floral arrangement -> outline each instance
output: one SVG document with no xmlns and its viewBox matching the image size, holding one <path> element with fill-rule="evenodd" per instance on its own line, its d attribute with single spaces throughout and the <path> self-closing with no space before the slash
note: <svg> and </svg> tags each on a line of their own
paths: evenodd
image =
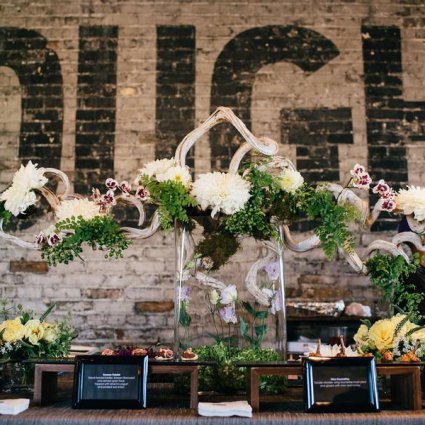
<svg viewBox="0 0 425 425">
<path fill-rule="evenodd" d="M 66 264 L 80 256 L 83 250 L 83 244 L 88 244 L 93 249 L 99 249 L 106 252 L 105 258 L 122 258 L 124 250 L 130 245 L 130 241 L 123 234 L 118 224 L 109 213 L 112 206 L 116 205 L 115 191 L 118 187 L 122 194 L 126 195 L 130 190 L 128 183 L 124 181 L 120 184 L 109 178 L 106 182 L 107 192 L 103 196 L 98 189 L 93 189 L 92 199 L 80 198 L 64 200 L 60 202 L 55 211 L 57 222 L 37 235 L 36 242 L 42 251 L 42 258 L 46 259 L 49 265 Z"/>
<path fill-rule="evenodd" d="M 368 354 L 373 355 L 382 361 L 403 361 L 410 362 L 423 360 L 425 357 L 425 332 L 423 326 L 419 326 L 410 321 L 408 315 L 398 314 L 390 318 L 380 320 L 372 324 L 368 321 L 361 325 L 354 337 L 356 344 L 357 351 L 361 354 L 366 355 Z"/>
<path fill-rule="evenodd" d="M 76 335 L 75 331 L 67 319 L 54 322 L 46 322 L 47 317 L 53 309 L 55 305 L 51 305 L 41 316 L 37 317 L 32 311 L 24 309 L 21 305 L 11 307 L 7 301 L 1 300 L 2 313 L 5 319 L 0 325 L 0 354 L 2 361 L 13 360 L 21 360 L 30 358 L 53 357 L 64 357 L 68 355 L 72 341 Z M 9 316 L 11 312 L 18 315 L 10 320 Z"/>
</svg>

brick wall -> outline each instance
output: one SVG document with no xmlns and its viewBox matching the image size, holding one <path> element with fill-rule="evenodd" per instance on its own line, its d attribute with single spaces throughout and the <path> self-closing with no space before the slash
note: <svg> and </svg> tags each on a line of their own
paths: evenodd
<svg viewBox="0 0 425 425">
<path fill-rule="evenodd" d="M 169 156 L 183 136 L 220 105 L 230 106 L 258 135 L 266 135 L 281 142 L 281 153 L 290 157 L 309 180 L 342 181 L 354 162 L 367 163 L 374 178 L 383 177 L 390 182 L 420 184 L 424 179 L 425 68 L 425 6 L 422 1 L 359 0 L 235 1 L 136 1 L 98 0 L 54 1 L 0 0 L 0 190 L 4 190 L 20 161 L 35 159 L 43 166 L 59 167 L 70 175 L 77 191 L 85 191 L 113 173 L 120 178 L 131 178 L 142 164 L 157 157 Z M 80 332 L 79 341 L 99 343 L 137 341 L 145 343 L 172 339 L 173 235 L 158 235 L 147 241 L 138 241 L 128 250 L 125 262 L 106 262 L 100 253 L 86 252 L 87 261 L 46 271 L 37 254 L 0 243 L 0 294 L 40 310 L 47 301 L 57 301 L 60 313 L 70 311 Z M 380 299 L 365 277 L 355 275 L 343 261 L 328 263 L 318 249 L 303 255 L 287 254 L 286 262 L 289 297 L 366 302 L 374 306 Z M 220 126 L 198 144 L 189 157 L 197 172 L 226 168 L 230 155 L 239 144 L 229 126 Z M 396 222 L 388 217 L 375 226 L 377 231 L 394 231 Z M 27 222 L 21 231 L 32 236 L 43 223 Z M 359 244 L 365 245 L 380 234 L 358 233 Z"/>
</svg>

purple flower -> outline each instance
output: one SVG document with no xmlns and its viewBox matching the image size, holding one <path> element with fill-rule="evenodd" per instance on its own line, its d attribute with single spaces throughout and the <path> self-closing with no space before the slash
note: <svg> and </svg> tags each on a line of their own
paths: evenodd
<svg viewBox="0 0 425 425">
<path fill-rule="evenodd" d="M 372 184 L 372 180 L 368 173 L 363 173 L 365 174 L 360 174 L 353 177 L 353 186 L 361 189 L 368 190 L 370 187 L 371 182 Z"/>
<path fill-rule="evenodd" d="M 143 202 L 148 200 L 150 196 L 150 192 L 145 188 L 143 186 L 139 186 L 136 191 L 136 195 L 135 193 L 136 198 L 138 198 Z"/>
<path fill-rule="evenodd" d="M 190 301 L 191 291 L 192 293 L 192 288 L 188 286 L 185 286 L 181 288 L 180 294 L 180 298 L 182 302 L 186 302 Z"/>
<path fill-rule="evenodd" d="M 46 237 L 43 232 L 40 232 L 36 237 L 36 244 L 39 245 L 43 245 L 46 241 Z"/>
<path fill-rule="evenodd" d="M 279 262 L 277 261 L 276 261 L 268 263 L 265 267 L 265 270 L 269 279 L 269 280 L 273 281 L 278 279 L 279 277 L 280 271 Z"/>
<path fill-rule="evenodd" d="M 60 236 L 55 233 L 53 233 L 48 239 L 48 245 L 52 247 L 59 243 L 61 240 Z"/>
<path fill-rule="evenodd" d="M 387 197 L 386 196 L 391 190 L 388 184 L 382 179 L 380 180 L 379 180 L 377 184 L 372 190 L 373 193 L 378 194 L 383 197 Z"/>
<path fill-rule="evenodd" d="M 115 179 L 109 178 L 107 180 L 106 178 L 105 184 L 108 189 L 111 190 L 115 191 L 118 186 L 118 182 Z"/>
<path fill-rule="evenodd" d="M 384 199 L 381 205 L 381 209 L 384 211 L 392 212 L 396 207 L 396 201 L 393 199 Z"/>
<path fill-rule="evenodd" d="M 125 194 L 129 194 L 131 190 L 131 188 L 130 184 L 126 181 L 122 181 L 119 186 L 120 190 Z"/>
<path fill-rule="evenodd" d="M 236 324 L 237 320 L 235 308 L 234 304 L 232 304 L 232 305 L 221 308 L 219 311 L 220 316 L 223 320 L 224 321 L 229 324 L 230 323 Z"/>
<path fill-rule="evenodd" d="M 354 177 L 361 175 L 366 173 L 366 168 L 363 166 L 359 164 L 356 164 L 352 170 L 351 169 L 350 174 Z"/>
<path fill-rule="evenodd" d="M 220 299 L 220 303 L 223 305 L 227 305 L 233 303 L 237 300 L 237 290 L 235 285 L 230 285 L 225 288 L 221 290 Z"/>
</svg>

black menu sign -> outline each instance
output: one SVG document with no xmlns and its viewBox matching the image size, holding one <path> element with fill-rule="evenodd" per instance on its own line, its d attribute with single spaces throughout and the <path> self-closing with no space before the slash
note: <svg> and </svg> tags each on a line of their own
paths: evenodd
<svg viewBox="0 0 425 425">
<path fill-rule="evenodd" d="M 313 357 L 305 360 L 304 364 L 305 380 L 304 378 L 305 396 L 305 408 L 307 412 L 370 412 L 379 410 L 379 404 L 377 392 L 376 373 L 376 367 L 374 358 L 351 357 L 339 358 L 330 358 L 326 359 Z"/>
<path fill-rule="evenodd" d="M 73 408 L 142 408 L 146 407 L 146 395 L 147 373 L 148 358 L 145 356 L 77 356 L 76 361 L 74 387 Z"/>
</svg>

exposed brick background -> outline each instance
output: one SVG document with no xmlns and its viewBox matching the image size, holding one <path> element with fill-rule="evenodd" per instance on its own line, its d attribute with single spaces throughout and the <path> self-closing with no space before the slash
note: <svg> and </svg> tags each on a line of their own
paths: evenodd
<svg viewBox="0 0 425 425">
<path fill-rule="evenodd" d="M 424 120 L 425 114 L 425 4 L 421 1 L 372 0 L 210 1 L 162 1 L 100 0 L 52 1 L 0 0 L 0 190 L 5 189 L 19 163 L 33 158 L 46 167 L 59 167 L 70 175 L 78 191 L 86 191 L 111 174 L 131 180 L 145 161 L 171 154 L 182 137 L 220 105 L 231 107 L 258 136 L 265 135 L 281 142 L 281 153 L 290 157 L 309 180 L 344 181 L 354 162 L 368 164 L 373 177 L 401 184 L 423 184 L 425 152 Z M 171 341 L 174 261 L 174 236 L 159 234 L 147 241 L 136 241 L 126 254 L 126 261 L 106 262 L 100 252 L 85 252 L 86 261 L 45 271 L 37 253 L 25 251 L 5 242 L 0 243 L 0 294 L 39 310 L 49 301 L 59 302 L 58 315 L 69 310 L 80 333 L 79 342 L 99 343 Z M 319 249 L 305 254 L 286 254 L 286 272 L 289 298 L 359 301 L 376 307 L 381 298 L 365 277 L 355 275 L 344 261 L 327 262 Z M 222 125 L 200 140 L 190 157 L 197 173 L 227 167 L 230 153 L 238 147 L 238 139 L 230 127 Z M 375 226 L 380 233 L 358 233 L 359 246 L 365 246 L 374 238 L 394 232 L 396 221 L 389 216 Z M 27 222 L 24 232 L 30 239 L 47 222 Z"/>
</svg>

